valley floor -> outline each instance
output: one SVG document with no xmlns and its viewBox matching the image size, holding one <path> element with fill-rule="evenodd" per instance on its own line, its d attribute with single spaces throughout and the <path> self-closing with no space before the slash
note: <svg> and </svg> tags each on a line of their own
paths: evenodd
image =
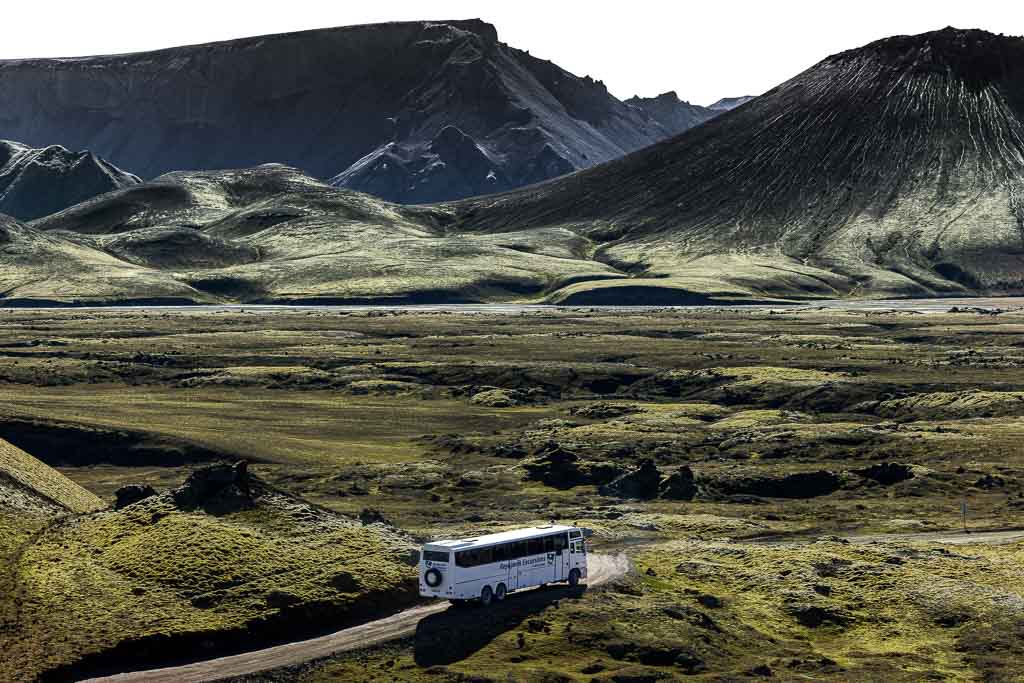
<svg viewBox="0 0 1024 683">
<path fill-rule="evenodd" d="M 1021 675 L 1024 592 L 1020 544 L 990 545 L 983 531 L 1024 527 L 1024 316 L 1005 301 L 992 312 L 951 301 L 922 313 L 912 307 L 664 310 L 540 309 L 498 311 L 324 309 L 0 310 L 0 435 L 109 501 L 124 484 L 149 484 L 160 491 L 180 485 L 191 467 L 221 459 L 246 458 L 262 481 L 337 514 L 385 520 L 421 538 L 448 537 L 557 519 L 592 527 L 597 552 L 627 552 L 636 571 L 582 596 L 555 591 L 510 601 L 495 613 L 471 610 L 433 615 L 402 640 L 261 677 L 315 680 L 739 680 L 771 674 L 778 680 L 1015 680 Z M 120 550 L 90 538 L 97 557 Z M 30 637 L 62 639 L 66 634 L 34 630 Z M 53 548 L 35 556 L 57 563 Z M 90 648 L 114 647 L 114 635 Z M 248 512 L 235 525 L 255 523 Z"/>
</svg>

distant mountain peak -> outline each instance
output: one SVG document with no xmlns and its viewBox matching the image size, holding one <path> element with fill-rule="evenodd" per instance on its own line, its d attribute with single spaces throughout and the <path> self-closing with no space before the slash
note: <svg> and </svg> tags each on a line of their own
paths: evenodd
<svg viewBox="0 0 1024 683">
<path fill-rule="evenodd" d="M 139 178 L 116 167 L 89 151 L 73 152 L 58 144 L 36 149 L 17 142 L 0 140 L 0 212 L 22 220 L 33 220 L 59 211 L 104 193 L 139 183 Z"/>
</svg>

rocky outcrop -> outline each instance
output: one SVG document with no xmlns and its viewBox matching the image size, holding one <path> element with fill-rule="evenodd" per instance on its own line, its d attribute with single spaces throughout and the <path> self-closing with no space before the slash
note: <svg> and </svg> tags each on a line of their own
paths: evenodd
<svg viewBox="0 0 1024 683">
<path fill-rule="evenodd" d="M 643 110 L 674 136 L 713 118 L 726 109 L 714 110 L 687 102 L 679 99 L 678 95 L 673 91 L 651 98 L 641 98 L 637 95 L 625 102 Z"/>
<path fill-rule="evenodd" d="M 537 449 L 533 456 L 522 464 L 527 473 L 527 480 L 540 481 L 549 486 L 564 490 L 583 485 L 601 485 L 606 484 L 623 475 L 622 468 L 613 464 L 602 462 L 588 462 L 583 460 L 575 453 L 566 449 L 554 442 L 550 442 Z"/>
<path fill-rule="evenodd" d="M 248 463 L 244 461 L 233 463 L 220 463 L 200 468 L 193 471 L 182 486 L 170 492 L 175 503 L 179 508 L 190 510 L 200 508 L 210 514 L 224 514 L 250 508 L 254 505 L 248 472 Z"/>
<path fill-rule="evenodd" d="M 74 153 L 58 145 L 37 149 L 12 141 L 0 140 L 0 212 L 27 221 L 49 215 L 102 194 L 140 183 L 139 178 L 121 170 L 90 152 Z"/>
<path fill-rule="evenodd" d="M 689 466 L 684 466 L 663 480 L 659 486 L 659 493 L 661 498 L 672 500 L 687 501 L 693 500 L 698 492 L 698 488 L 693 471 Z"/>
<path fill-rule="evenodd" d="M 844 481 L 842 475 L 826 470 L 820 470 L 779 475 L 744 473 L 721 473 L 700 478 L 701 487 L 710 497 L 744 495 L 772 498 L 807 499 L 831 494 L 843 487 Z"/>
<path fill-rule="evenodd" d="M 884 486 L 888 486 L 912 479 L 916 476 L 914 466 L 903 464 L 886 462 L 875 464 L 865 468 L 853 470 L 854 474 L 878 483 Z"/>
<path fill-rule="evenodd" d="M 661 480 L 661 474 L 653 460 L 646 459 L 641 462 L 637 468 L 600 487 L 599 492 L 602 495 L 628 499 L 648 500 L 658 497 Z"/>
<path fill-rule="evenodd" d="M 479 20 L 377 24 L 258 37 L 136 54 L 74 59 L 37 59 L 0 62 L 0 135 L 39 145 L 57 143 L 91 150 L 150 179 L 172 170 L 238 168 L 274 161 L 295 166 L 315 177 L 405 204 L 440 201 L 511 189 L 605 162 L 668 137 L 671 132 L 644 111 L 614 98 L 600 81 L 580 77 L 500 42 L 494 27 Z"/>
<path fill-rule="evenodd" d="M 115 493 L 116 501 L 114 506 L 117 511 L 158 494 L 152 486 L 146 485 L 134 484 L 124 486 L 118 489 Z"/>
</svg>

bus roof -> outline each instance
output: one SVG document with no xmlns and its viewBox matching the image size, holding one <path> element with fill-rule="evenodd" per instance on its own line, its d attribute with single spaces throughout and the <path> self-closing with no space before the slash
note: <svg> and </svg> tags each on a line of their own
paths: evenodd
<svg viewBox="0 0 1024 683">
<path fill-rule="evenodd" d="M 559 525 L 546 525 L 546 526 L 526 528 L 474 537 L 465 539 L 436 541 L 425 544 L 425 546 L 435 546 L 458 550 L 476 547 L 483 547 L 508 542 L 522 540 L 545 535 L 573 530 L 583 530 L 578 527 Z"/>
</svg>

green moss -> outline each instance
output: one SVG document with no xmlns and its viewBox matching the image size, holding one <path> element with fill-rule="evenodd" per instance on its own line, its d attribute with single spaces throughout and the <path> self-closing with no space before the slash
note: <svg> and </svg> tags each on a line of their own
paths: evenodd
<svg viewBox="0 0 1024 683">
<path fill-rule="evenodd" d="M 151 498 L 124 509 L 67 520 L 51 528 L 27 548 L 17 565 L 17 578 L 25 603 L 18 625 L 20 637 L 12 646 L 28 674 L 70 663 L 129 639 L 229 631 L 310 604 L 337 621 L 366 601 L 399 604 L 410 595 L 414 572 L 406 563 L 412 545 L 403 537 L 380 527 L 349 521 L 279 494 L 264 493 L 254 509 L 217 517 L 178 510 L 167 495 Z"/>
</svg>

